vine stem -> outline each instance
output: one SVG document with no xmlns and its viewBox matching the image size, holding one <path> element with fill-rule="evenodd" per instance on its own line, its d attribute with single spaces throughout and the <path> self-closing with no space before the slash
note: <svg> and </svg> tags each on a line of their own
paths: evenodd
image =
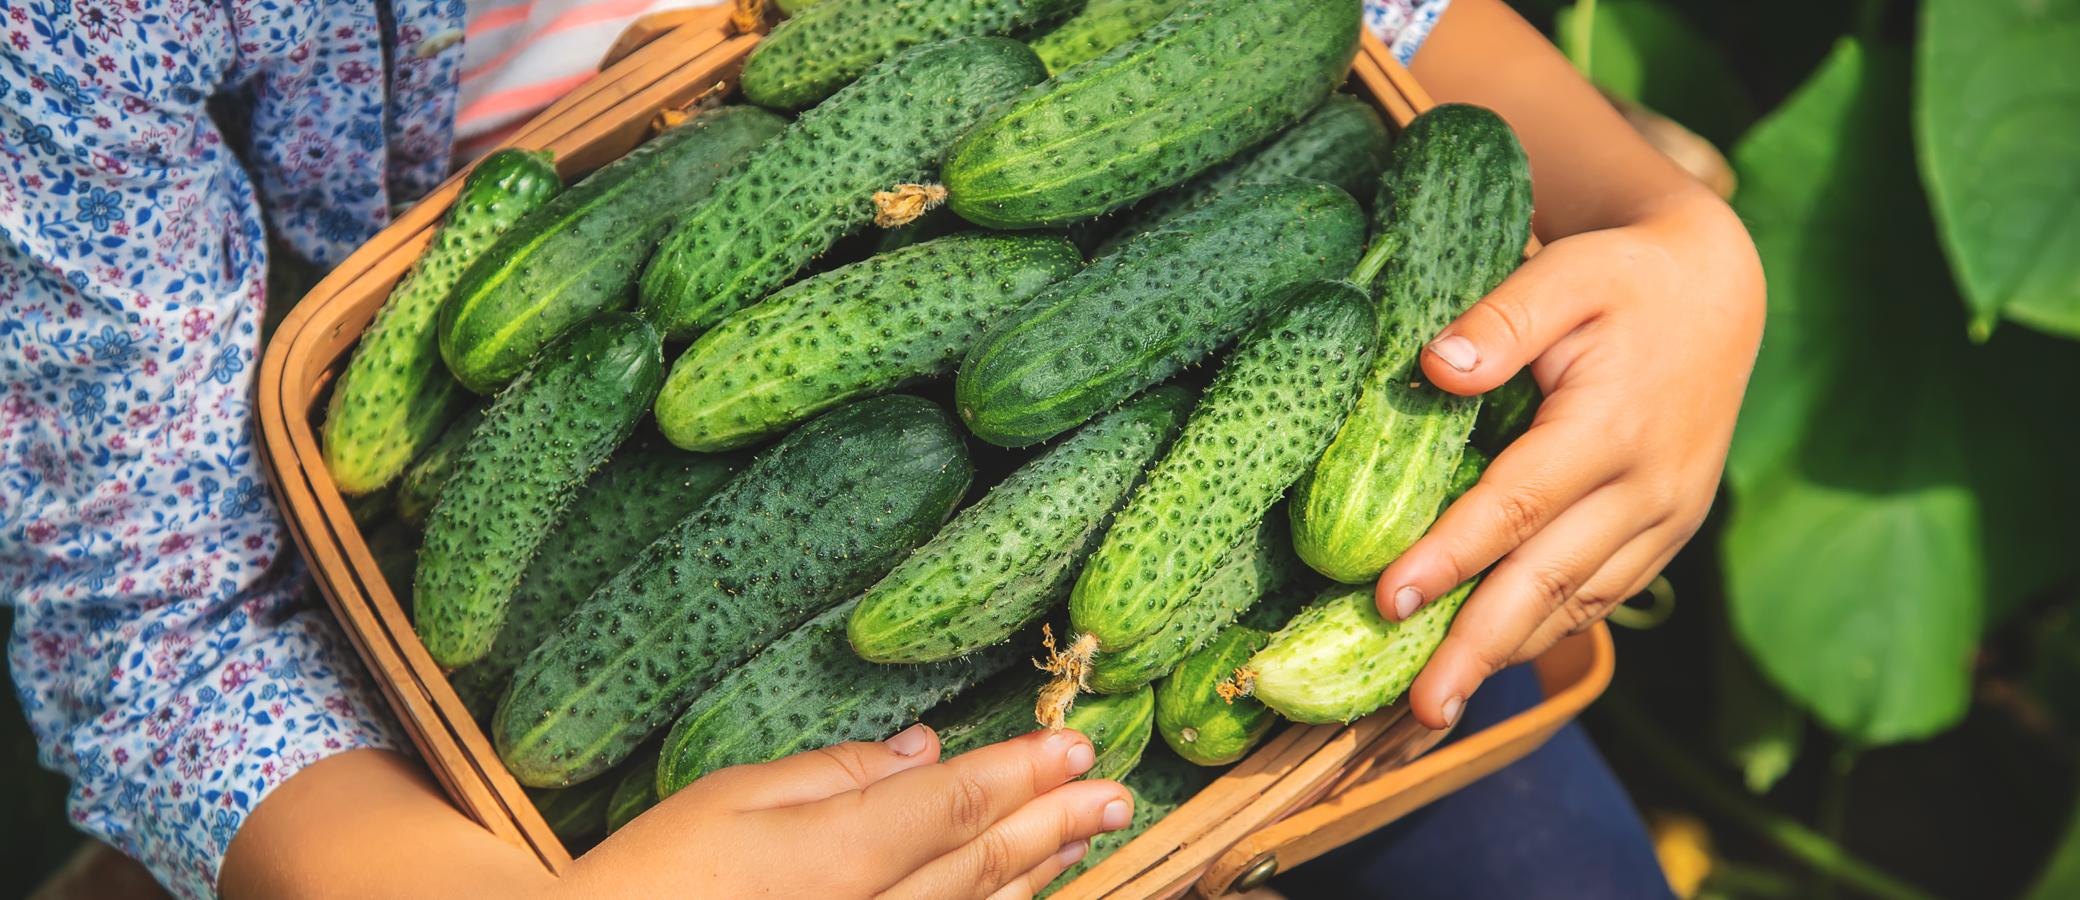
<svg viewBox="0 0 2080 900">
<path fill-rule="evenodd" d="M 1935 900 L 1934 896 L 1854 856 L 1837 842 L 1791 818 L 1763 806 L 1710 773 L 1628 701 L 1614 697 L 1605 699 L 1598 707 L 1600 716 L 1620 733 L 1626 744 L 1644 755 L 1659 770 L 1701 802 L 1705 807 L 1781 850 L 1804 865 L 1866 895 L 1884 900 Z"/>
<path fill-rule="evenodd" d="M 1382 235 L 1368 248 L 1351 275 L 1350 282 L 1362 290 L 1370 291 L 1372 285 L 1388 260 L 1392 257 L 1398 243 Z"/>
</svg>

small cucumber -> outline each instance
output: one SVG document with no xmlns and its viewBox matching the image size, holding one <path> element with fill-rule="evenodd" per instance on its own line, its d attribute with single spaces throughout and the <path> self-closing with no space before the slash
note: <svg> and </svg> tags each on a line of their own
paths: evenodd
<svg viewBox="0 0 2080 900">
<path fill-rule="evenodd" d="M 708 196 L 720 178 L 779 133 L 786 123 L 775 114 L 741 105 L 711 110 L 660 134 L 622 158 L 606 165 L 509 231 L 479 263 L 470 267 L 440 314 L 439 349 L 458 380 L 475 392 L 489 393 L 513 378 L 547 345 L 594 314 L 627 307 L 638 270 L 680 211 Z"/>
<path fill-rule="evenodd" d="M 463 449 L 483 419 L 488 404 L 480 403 L 468 407 L 451 421 L 431 447 L 404 472 L 395 489 L 396 512 L 401 519 L 415 527 L 422 527 L 450 477 Z"/>
<path fill-rule="evenodd" d="M 1276 718 L 1266 706 L 1250 697 L 1223 698 L 1217 688 L 1269 642 L 1270 633 L 1238 624 L 1222 630 L 1211 643 L 1191 654 L 1156 686 L 1157 730 L 1176 754 L 1200 766 L 1221 766 L 1239 760 L 1268 733 Z"/>
<path fill-rule="evenodd" d="M 934 716 L 944 759 L 990 744 L 1001 742 L 1037 730 L 1032 707 L 1043 680 L 1029 672 L 1016 672 L 993 680 L 972 698 L 964 698 L 953 707 Z M 1153 735 L 1155 704 L 1153 690 L 1145 687 L 1140 691 L 1090 698 L 1078 703 L 1063 725 L 1082 733 L 1091 741 L 1096 760 L 1083 779 L 1118 779 L 1134 769 Z"/>
<path fill-rule="evenodd" d="M 1098 652 L 1091 661 L 1087 687 L 1101 694 L 1117 693 L 1137 688 L 1160 679 L 1238 618 L 1292 593 L 1286 589 L 1303 567 L 1292 554 L 1289 534 L 1282 516 L 1267 515 L 1257 530 L 1234 549 L 1196 589 L 1187 603 L 1172 614 L 1155 634 L 1116 652 Z"/>
<path fill-rule="evenodd" d="M 490 728 L 502 759 L 523 784 L 551 787 L 582 781 L 620 762 L 719 678 L 789 631 L 870 585 L 937 530 L 967 490 L 973 471 L 956 425 L 944 411 L 914 396 L 890 395 L 850 404 L 812 420 L 757 456 L 696 512 L 668 530 L 611 580 L 592 593 L 550 638 L 523 660 Z"/>
<path fill-rule="evenodd" d="M 1300 284 L 1347 273 L 1363 249 L 1363 214 L 1348 194 L 1327 184 L 1297 181 L 1243 186 L 1132 240 L 1112 254 L 1046 291 L 991 329 L 966 356 L 956 379 L 956 404 L 964 422 L 981 438 L 1007 448 L 1029 445 L 1063 433 L 1147 387 L 1160 382 L 1242 334 Z"/>
<path fill-rule="evenodd" d="M 915 721 L 919 713 L 1022 661 L 1020 648 L 1007 644 L 955 660 L 915 665 L 882 665 L 861 660 L 846 643 L 845 624 L 857 603 L 849 602 L 829 610 L 775 642 L 701 694 L 678 721 L 664 742 L 656 778 L 658 796 L 668 796 L 703 776 L 728 766 L 767 762 L 800 751 L 846 741 L 884 739 Z"/>
<path fill-rule="evenodd" d="M 857 81 L 793 122 L 767 148 L 732 171 L 706 200 L 688 209 L 645 268 L 640 281 L 641 310 L 672 340 L 690 339 L 735 311 L 759 301 L 844 236 L 875 218 L 874 193 L 904 183 L 925 181 L 954 138 L 1006 100 L 1045 77 L 1044 68 L 1024 45 L 1004 38 L 964 38 L 917 47 L 875 66 Z"/>
<path fill-rule="evenodd" d="M 610 797 L 614 786 L 611 780 L 601 779 L 561 789 L 526 789 L 527 794 L 552 831 L 572 855 L 580 854 L 603 837 L 607 830 L 607 815 Z"/>
<path fill-rule="evenodd" d="M 1040 36 L 1028 42 L 1052 75 L 1058 76 L 1071 67 L 1097 57 L 1138 36 L 1181 6 L 1184 0 L 1088 0 L 1082 10 Z"/>
<path fill-rule="evenodd" d="M 1153 462 L 1176 435 L 1192 402 L 1189 390 L 1164 385 L 1099 418 L 1013 472 L 980 501 L 959 513 L 941 532 L 866 592 L 848 624 L 851 646 L 862 658 L 885 663 L 912 663 L 950 659 L 1000 643 L 1059 604 L 1108 521 Z"/>
<path fill-rule="evenodd" d="M 664 379 L 662 353 L 657 332 L 635 317 L 617 313 L 600 317 L 546 352 L 538 364 L 497 398 L 457 460 L 456 468 L 429 520 L 414 587 L 414 623 L 431 657 L 451 669 L 487 655 L 504 621 L 508 603 L 529 561 L 586 479 L 631 432 Z"/>
<path fill-rule="evenodd" d="M 1359 44 L 1360 0 L 1188 0 L 1177 10 L 1130 41 L 1031 90 L 999 116 L 965 135 L 955 146 L 942 172 L 950 207 L 965 219 L 988 228 L 1016 229 L 1064 225 L 1104 214 L 1190 179 L 1300 120 L 1345 80 Z"/>
<path fill-rule="evenodd" d="M 846 0 L 814 6 L 777 25 L 756 47 L 743 67 L 740 84 L 746 98 L 764 107 L 793 111 L 816 105 L 878 63 L 914 46 L 957 37 L 1013 35 L 1040 24 L 1060 19 L 1079 9 L 1083 0 Z"/>
<path fill-rule="evenodd" d="M 1079 270 L 1083 258 L 1060 237 L 970 234 L 944 238 L 897 250 L 797 282 L 757 305 L 734 313 L 695 341 L 672 367 L 655 406 L 659 427 L 672 442 L 689 450 L 714 451 L 749 445 L 843 402 L 950 372 L 987 326 L 1020 307 L 1046 286 Z"/>
<path fill-rule="evenodd" d="M 524 215 L 550 201 L 563 187 L 547 153 L 506 148 L 488 155 L 471 170 L 454 205 L 426 251 L 400 281 L 356 347 L 331 396 L 323 428 L 324 463 L 344 494 L 366 494 L 390 483 L 438 436 L 467 399 L 440 361 L 436 324 L 441 308 L 468 267 Z"/>
<path fill-rule="evenodd" d="M 659 759 L 655 753 L 638 757 L 628 765 L 628 769 L 615 786 L 609 800 L 606 812 L 606 827 L 609 834 L 619 830 L 658 802 L 656 787 L 656 775 Z"/>
<path fill-rule="evenodd" d="M 1471 581 L 1418 610 L 1413 616 L 1396 624 L 1379 615 L 1373 585 L 1335 585 L 1306 607 L 1245 663 L 1246 675 L 1238 684 L 1246 693 L 1288 720 L 1311 724 L 1346 723 L 1399 701 L 1446 635 L 1451 622 L 1476 583 Z"/>
<path fill-rule="evenodd" d="M 1102 834 L 1092 839 L 1087 854 L 1036 896 L 1043 897 L 1068 884 L 1169 815 L 1211 783 L 1214 776 L 1208 769 L 1190 764 L 1157 746 L 1150 750 L 1134 768 L 1121 779 L 1134 798 L 1134 812 L 1129 825 L 1121 830 Z"/>
</svg>

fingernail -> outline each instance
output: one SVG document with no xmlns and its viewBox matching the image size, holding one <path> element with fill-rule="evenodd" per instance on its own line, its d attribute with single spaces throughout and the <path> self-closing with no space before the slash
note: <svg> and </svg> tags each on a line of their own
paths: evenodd
<svg viewBox="0 0 2080 900">
<path fill-rule="evenodd" d="M 1088 848 L 1088 841 L 1076 841 L 1061 847 L 1055 855 L 1055 862 L 1064 867 L 1073 865 L 1079 861 L 1086 855 Z"/>
<path fill-rule="evenodd" d="M 1090 770 L 1095 762 L 1095 756 L 1093 748 L 1087 742 L 1077 741 L 1066 751 L 1066 762 L 1071 776 L 1079 776 Z"/>
<path fill-rule="evenodd" d="M 1444 702 L 1442 709 L 1446 727 L 1454 726 L 1458 720 L 1464 704 L 1464 698 L 1454 694 Z"/>
<path fill-rule="evenodd" d="M 1107 831 L 1115 831 L 1126 827 L 1131 819 L 1131 808 L 1129 803 L 1122 799 L 1115 799 L 1105 806 L 1102 814 L 1101 827 Z"/>
<path fill-rule="evenodd" d="M 899 756 L 908 757 L 920 753 L 929 743 L 930 729 L 921 722 L 908 728 L 884 742 L 888 749 Z"/>
<path fill-rule="evenodd" d="M 1477 367 L 1481 361 L 1477 347 L 1468 339 L 1458 335 L 1451 335 L 1432 342 L 1428 348 L 1447 364 L 1457 371 L 1468 372 Z"/>
<path fill-rule="evenodd" d="M 1423 596 L 1421 592 L 1412 586 L 1404 586 L 1397 590 L 1393 597 L 1393 607 L 1397 619 L 1405 619 L 1413 615 L 1421 605 L 1423 601 Z"/>
</svg>

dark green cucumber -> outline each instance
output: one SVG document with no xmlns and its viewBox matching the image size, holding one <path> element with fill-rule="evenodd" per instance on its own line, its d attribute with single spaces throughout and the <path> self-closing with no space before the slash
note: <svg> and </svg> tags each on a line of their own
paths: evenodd
<svg viewBox="0 0 2080 900">
<path fill-rule="evenodd" d="M 1160 679 L 1239 617 L 1288 594 L 1287 589 L 1303 567 L 1290 550 L 1290 537 L 1282 516 L 1267 515 L 1258 529 L 1229 552 L 1225 560 L 1199 584 L 1186 604 L 1173 613 L 1153 635 L 1116 652 L 1100 652 L 1093 656 L 1087 682 L 1090 690 L 1107 694 L 1131 690 Z"/>
<path fill-rule="evenodd" d="M 1098 255 L 1112 251 L 1129 238 L 1243 184 L 1287 178 L 1305 178 L 1333 184 L 1358 197 L 1366 197 L 1375 189 L 1392 143 L 1384 123 L 1373 106 L 1351 95 L 1335 94 L 1297 124 L 1263 146 L 1207 172 L 1178 188 L 1156 195 L 1123 215 L 1112 237 L 1097 249 Z"/>
<path fill-rule="evenodd" d="M 489 652 L 504 621 L 508 603 L 531 559 L 587 478 L 630 433 L 664 380 L 662 350 L 656 331 L 632 315 L 614 313 L 596 319 L 546 351 L 541 361 L 498 397 L 464 449 L 428 521 L 415 584 L 415 626 L 432 659 L 449 669 L 473 662 Z"/>
<path fill-rule="evenodd" d="M 1324 282 L 1300 287 L 1288 303 L 1239 342 L 1193 412 L 1184 431 L 1118 516 L 1071 591 L 1070 615 L 1080 643 L 1115 652 L 1151 637 L 1191 597 L 1193 591 L 1254 528 L 1328 443 L 1372 361 L 1375 326 L 1370 300 L 1350 284 Z"/>
<path fill-rule="evenodd" d="M 1159 748 L 1152 748 L 1134 769 L 1121 779 L 1134 798 L 1134 812 L 1129 825 L 1121 830 L 1102 834 L 1092 839 L 1087 854 L 1036 896 L 1043 897 L 1068 884 L 1169 815 L 1212 782 L 1214 775 L 1208 769 L 1192 765 Z"/>
<path fill-rule="evenodd" d="M 1019 308 L 1045 287 L 1079 270 L 1083 257 L 1060 237 L 966 234 L 906 247 L 797 282 L 763 302 L 727 317 L 693 343 L 673 365 L 655 406 L 659 427 L 672 442 L 690 450 L 713 451 L 750 445 L 843 402 L 950 372 L 987 326 Z"/>
<path fill-rule="evenodd" d="M 973 471 L 956 425 L 942 410 L 914 396 L 890 395 L 850 404 L 812 420 L 753 459 L 702 507 L 646 547 L 636 560 L 591 595 L 519 668 L 491 728 L 501 756 L 522 784 L 554 787 L 583 780 L 618 763 L 715 681 L 788 631 L 873 583 L 942 525 L 966 491 Z"/>
<path fill-rule="evenodd" d="M 1484 395 L 1470 438 L 1471 445 L 1491 454 L 1498 454 L 1526 430 L 1535 416 L 1543 393 L 1527 367 L 1500 387 Z"/>
<path fill-rule="evenodd" d="M 1130 41 L 1025 93 L 1004 114 L 966 134 L 955 146 L 942 172 L 950 207 L 968 221 L 991 228 L 1014 229 L 1062 225 L 1104 214 L 1186 181 L 1300 120 L 1344 81 L 1359 44 L 1360 0 L 1190 0 Z"/>
<path fill-rule="evenodd" d="M 684 124 L 661 133 L 622 158 L 604 166 L 509 232 L 479 265 L 471 266 L 440 315 L 440 350 L 457 379 L 474 391 L 488 393 L 517 375 L 541 349 L 578 324 L 602 312 L 628 306 L 640 266 L 681 211 L 707 197 L 720 178 L 779 133 L 785 120 L 760 109 L 738 106 L 704 112 Z"/>
<path fill-rule="evenodd" d="M 1156 686 L 1157 730 L 1176 754 L 1200 766 L 1221 766 L 1239 760 L 1268 733 L 1276 718 L 1268 708 L 1251 697 L 1223 698 L 1217 688 L 1269 642 L 1270 633 L 1237 624 L 1222 630 L 1211 643 L 1190 655 Z"/>
<path fill-rule="evenodd" d="M 657 755 L 651 754 L 632 761 L 611 794 L 606 812 L 606 827 L 609 834 L 619 830 L 658 802 L 656 787 L 656 773 L 659 762 Z"/>
<path fill-rule="evenodd" d="M 950 659 L 1002 642 L 1058 605 L 1110 519 L 1153 462 L 1176 435 L 1193 400 L 1189 390 L 1175 385 L 1156 388 L 1098 419 L 1012 473 L 977 503 L 960 512 L 941 532 L 865 593 L 847 628 L 852 647 L 862 658 L 885 663 L 911 663 Z"/>
<path fill-rule="evenodd" d="M 1138 36 L 1181 6 L 1184 0 L 1088 0 L 1082 10 L 1040 36 L 1030 40 L 1029 44 L 1053 75 L 1059 75 L 1071 67 L 1097 57 Z"/>
<path fill-rule="evenodd" d="M 367 544 L 379 570 L 401 607 L 409 611 L 413 606 L 413 581 L 417 563 L 420 538 L 417 530 L 401 522 L 393 520 L 368 532 Z"/>
<path fill-rule="evenodd" d="M 884 254 L 907 247 L 970 230 L 971 226 L 948 210 L 940 207 L 928 211 L 908 224 L 882 230 L 874 244 L 873 253 Z"/>
<path fill-rule="evenodd" d="M 528 795 L 551 830 L 573 856 L 582 853 L 606 833 L 609 802 L 614 786 L 610 779 L 601 779 L 561 789 L 526 789 Z"/>
<path fill-rule="evenodd" d="M 1083 0 L 846 0 L 815 5 L 779 24 L 758 44 L 743 67 L 740 84 L 746 98 L 765 107 L 793 111 L 817 104 L 882 61 L 914 46 L 960 37 L 1016 34 L 1040 24 L 1060 19 L 1079 9 Z"/>
<path fill-rule="evenodd" d="M 881 64 L 797 120 L 761 152 L 732 171 L 707 199 L 686 212 L 643 271 L 640 284 L 641 308 L 671 339 L 691 338 L 736 310 L 760 301 L 842 237 L 875 218 L 874 193 L 902 183 L 925 181 L 954 139 L 1003 102 L 1045 77 L 1044 68 L 1024 45 L 1004 38 L 963 38 L 914 48 Z"/>
<path fill-rule="evenodd" d="M 668 796 L 710 772 L 735 765 L 768 762 L 797 752 L 847 741 L 885 739 L 917 720 L 919 714 L 1023 660 L 1023 649 L 1007 644 L 955 660 L 915 665 L 883 665 L 861 660 L 846 643 L 845 626 L 857 602 L 849 602 L 830 609 L 777 641 L 703 692 L 683 714 L 664 741 L 655 783 L 659 797 Z"/>
<path fill-rule="evenodd" d="M 1037 729 L 1033 705 L 1043 681 L 1031 672 L 1016 672 L 996 679 L 975 694 L 933 717 L 940 739 L 944 759 L 990 744 L 1006 741 Z M 1145 687 L 1140 691 L 1084 699 L 1070 712 L 1063 726 L 1084 734 L 1092 744 L 1096 760 L 1083 779 L 1118 779 L 1134 768 L 1152 737 L 1155 706 L 1153 690 Z"/>
<path fill-rule="evenodd" d="M 1299 284 L 1344 274 L 1358 260 L 1363 241 L 1363 214 L 1347 193 L 1319 182 L 1290 181 L 1244 186 L 1131 241 L 1112 254 L 1044 292 L 988 332 L 963 361 L 956 383 L 956 404 L 964 422 L 981 438 L 1006 447 L 1032 444 L 1065 432 L 1148 386 L 1158 383 L 1243 333 Z"/>
<path fill-rule="evenodd" d="M 487 655 L 451 674 L 451 683 L 475 717 L 487 720 L 520 661 L 546 638 L 578 604 L 628 564 L 651 541 L 696 509 L 740 468 L 743 460 L 733 455 L 697 455 L 678 450 L 659 440 L 637 437 L 623 446 L 588 480 L 554 529 L 544 538 L 512 596 L 504 623 Z"/>
<path fill-rule="evenodd" d="M 494 242 L 524 216 L 552 199 L 563 188 L 547 153 L 508 148 L 488 155 L 470 171 L 454 204 L 427 250 L 403 277 L 360 340 L 332 392 L 323 428 L 322 450 L 326 467 L 344 494 L 363 494 L 387 485 L 436 439 L 467 399 L 440 360 L 436 323 L 442 307 L 471 264 L 494 246 Z"/>
<path fill-rule="evenodd" d="M 1353 412 L 1310 474 L 1296 487 L 1290 507 L 1296 551 L 1313 569 L 1347 584 L 1369 582 L 1429 528 L 1474 424 L 1481 401 L 1451 395 L 1421 382 L 1419 356 L 1426 342 L 1501 282 L 1518 265 L 1529 238 L 1532 199 L 1529 166 L 1515 136 L 1498 116 L 1478 107 L 1444 104 L 1420 116 L 1404 131 L 1384 177 L 1375 215 L 1381 225 L 1377 245 L 1392 251 L 1377 285 L 1382 318 L 1381 350 Z"/>
<path fill-rule="evenodd" d="M 488 404 L 480 403 L 467 408 L 451 421 L 431 447 L 407 469 L 395 488 L 396 512 L 401 519 L 415 527 L 422 526 L 438 500 L 442 489 L 453 474 L 455 464 L 483 417 Z"/>
<path fill-rule="evenodd" d="M 1400 699 L 1444 638 L 1455 615 L 1477 583 L 1471 581 L 1423 607 L 1405 621 L 1393 622 L 1379 615 L 1373 585 L 1337 585 L 1303 609 L 1248 660 L 1242 684 L 1250 696 L 1289 720 L 1311 724 L 1345 723 L 1385 707 Z"/>
</svg>

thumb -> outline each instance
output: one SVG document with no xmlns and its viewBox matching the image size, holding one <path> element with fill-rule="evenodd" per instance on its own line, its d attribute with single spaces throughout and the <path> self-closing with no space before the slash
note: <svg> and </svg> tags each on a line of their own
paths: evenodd
<svg viewBox="0 0 2080 900">
<path fill-rule="evenodd" d="M 769 763 L 736 766 L 713 772 L 690 787 L 708 792 L 713 801 L 740 812 L 802 805 L 862 789 L 903 771 L 933 764 L 938 761 L 940 745 L 935 731 L 920 722 L 882 742 L 849 742 L 799 753 Z"/>
<path fill-rule="evenodd" d="M 1559 241 L 1521 266 L 1498 287 L 1439 333 L 1420 355 L 1424 375 L 1439 388 L 1460 395 L 1477 395 L 1496 389 L 1570 333 L 1597 316 L 1609 287 L 1589 282 L 1598 270 L 1568 263 L 1571 247 Z"/>
</svg>

